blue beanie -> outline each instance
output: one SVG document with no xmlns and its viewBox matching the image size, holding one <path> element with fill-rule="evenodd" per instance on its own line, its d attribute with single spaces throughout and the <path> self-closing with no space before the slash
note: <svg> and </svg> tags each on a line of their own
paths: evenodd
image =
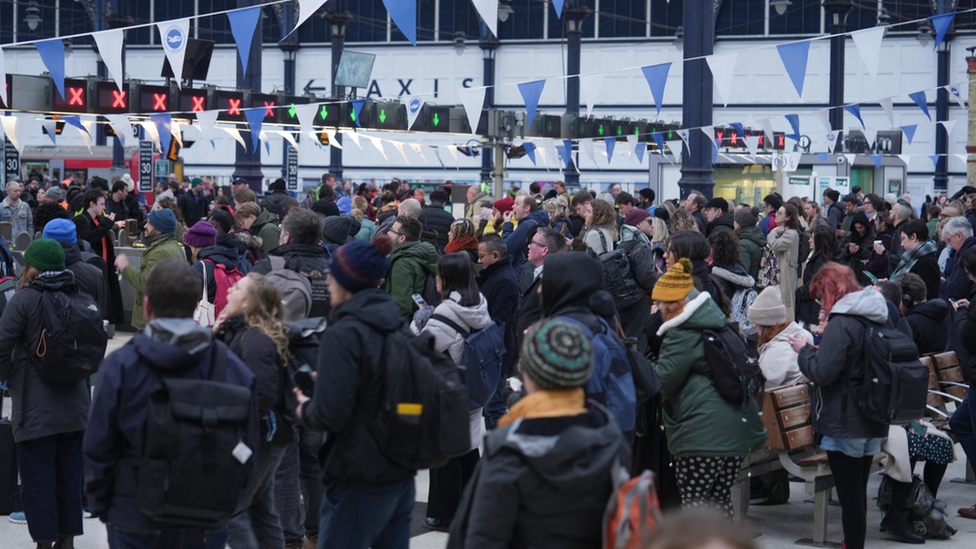
<svg viewBox="0 0 976 549">
<path fill-rule="evenodd" d="M 343 287 L 353 294 L 365 289 L 376 288 L 381 285 L 390 268 L 390 263 L 387 257 L 392 252 L 393 246 L 392 239 L 385 235 L 381 235 L 368 242 L 358 240 L 341 246 L 334 254 L 330 263 L 330 275 Z"/>
<path fill-rule="evenodd" d="M 49 238 L 59 242 L 63 242 L 77 244 L 77 239 L 76 226 L 73 222 L 66 219 L 54 219 L 47 223 L 44 228 L 42 238 Z"/>
<path fill-rule="evenodd" d="M 352 205 L 352 199 L 347 196 L 340 198 L 336 204 L 342 214 L 351 215 Z"/>
<path fill-rule="evenodd" d="M 172 211 L 166 208 L 160 208 L 162 209 L 153 210 L 148 217 L 151 225 L 162 233 L 172 233 L 176 231 L 177 221 L 175 215 Z"/>
</svg>

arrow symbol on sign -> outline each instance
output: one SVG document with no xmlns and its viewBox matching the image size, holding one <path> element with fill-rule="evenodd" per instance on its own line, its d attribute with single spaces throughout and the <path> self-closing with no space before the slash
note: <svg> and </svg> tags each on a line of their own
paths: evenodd
<svg viewBox="0 0 976 549">
<path fill-rule="evenodd" d="M 598 128 L 598 133 L 601 137 L 602 136 L 604 135 L 604 128 L 603 124 L 600 124 Z"/>
<path fill-rule="evenodd" d="M 433 116 L 433 120 L 434 126 L 438 126 L 439 124 L 439 118 L 438 113 L 435 112 Z"/>
<path fill-rule="evenodd" d="M 385 109 L 381 109 L 379 117 L 381 123 L 385 123 L 386 117 L 385 113 Z"/>
<path fill-rule="evenodd" d="M 618 136 L 622 135 L 622 126 L 618 126 L 617 129 L 617 134 Z"/>
<path fill-rule="evenodd" d="M 288 110 L 289 115 L 292 119 L 296 117 L 296 111 L 295 106 L 293 103 Z"/>
<path fill-rule="evenodd" d="M 313 79 L 308 82 L 304 88 L 305 95 L 313 92 L 314 91 L 324 91 L 327 89 L 323 87 L 312 87 L 312 83 L 313 84 L 315 80 Z"/>
</svg>

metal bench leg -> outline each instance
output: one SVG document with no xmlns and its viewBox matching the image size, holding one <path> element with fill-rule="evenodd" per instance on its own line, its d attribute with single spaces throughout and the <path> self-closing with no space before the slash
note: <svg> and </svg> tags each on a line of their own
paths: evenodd
<svg viewBox="0 0 976 549">
<path fill-rule="evenodd" d="M 954 483 L 971 484 L 976 484 L 976 474 L 974 474 L 973 464 L 967 459 L 966 468 L 966 474 L 965 478 L 955 478 L 950 481 Z"/>
<path fill-rule="evenodd" d="M 735 482 L 732 487 L 731 494 L 734 517 L 734 523 L 741 524 L 748 512 L 750 501 L 750 478 L 746 476 L 746 479 Z"/>
<path fill-rule="evenodd" d="M 828 504 L 830 500 L 831 489 L 827 488 L 814 492 L 814 509 L 813 532 L 813 538 L 806 538 L 800 539 L 795 542 L 798 545 L 802 545 L 820 547 L 834 547 L 839 548 L 843 545 L 839 543 L 826 541 L 828 524 Z M 815 490 L 815 482 L 806 482 L 806 489 L 808 493 Z"/>
</svg>

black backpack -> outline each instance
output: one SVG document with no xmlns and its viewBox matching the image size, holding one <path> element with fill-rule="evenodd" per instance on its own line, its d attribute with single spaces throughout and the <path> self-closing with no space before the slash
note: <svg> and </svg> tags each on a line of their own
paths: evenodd
<svg viewBox="0 0 976 549">
<path fill-rule="evenodd" d="M 70 292 L 42 290 L 40 304 L 41 332 L 30 350 L 32 364 L 41 379 L 49 383 L 62 384 L 75 384 L 87 379 L 96 372 L 104 356 L 107 345 L 107 334 L 102 324 L 103 316 L 99 306 L 89 294 L 77 290 Z"/>
<path fill-rule="evenodd" d="M 437 290 L 436 281 L 436 276 L 432 274 L 427 274 L 425 277 L 424 284 L 421 295 L 425 302 L 428 306 L 435 307 L 440 304 L 441 300 L 440 292 Z"/>
<path fill-rule="evenodd" d="M 208 379 L 164 377 L 153 368 L 159 384 L 149 395 L 142 447 L 138 449 L 140 461 L 134 480 L 136 507 L 154 521 L 194 528 L 208 528 L 228 519 L 235 514 L 257 457 L 257 449 L 248 449 L 243 443 L 254 423 L 251 416 L 253 398 L 250 388 L 226 382 L 228 349 L 221 341 L 215 341 Z"/>
<path fill-rule="evenodd" d="M 926 411 L 929 377 L 929 369 L 920 362 L 918 350 L 912 338 L 895 329 L 867 321 L 860 317 L 854 317 L 865 327 L 863 360 L 860 361 L 862 371 L 850 377 L 857 406 L 864 415 L 874 421 L 887 424 L 902 424 L 921 419 Z"/>
<path fill-rule="evenodd" d="M 282 371 L 279 381 L 279 395 L 285 415 L 285 420 L 293 425 L 297 425 L 301 422 L 294 414 L 298 404 L 297 397 L 292 390 L 297 386 L 294 380 L 295 375 L 302 367 L 307 366 L 313 371 L 317 370 L 319 351 L 322 335 L 328 325 L 325 317 L 314 317 L 290 323 L 287 327 L 289 357 L 286 366 Z"/>
<path fill-rule="evenodd" d="M 723 399 L 734 404 L 742 404 L 743 421 L 747 420 L 746 414 L 750 401 L 759 400 L 759 406 L 761 411 L 764 394 L 765 378 L 759 366 L 758 357 L 749 347 L 746 342 L 730 324 L 726 323 L 723 327 L 717 330 L 707 329 L 703 330 L 703 340 L 705 356 L 710 366 L 714 385 Z"/>
<path fill-rule="evenodd" d="M 644 297 L 645 290 L 638 282 L 628 254 L 636 244 L 636 239 L 623 244 L 612 251 L 601 254 L 599 258 L 603 267 L 603 289 L 610 293 L 618 310 L 632 305 Z M 597 231 L 605 250 L 608 249 L 607 243 L 602 231 Z"/>
<path fill-rule="evenodd" d="M 379 407 L 374 417 L 364 420 L 378 447 L 387 458 L 404 467 L 419 470 L 442 466 L 451 458 L 467 453 L 471 448 L 469 424 L 470 399 L 459 370 L 447 354 L 436 352 L 434 336 L 426 332 L 415 336 L 405 327 L 384 335 L 382 373 L 383 385 Z"/>
</svg>

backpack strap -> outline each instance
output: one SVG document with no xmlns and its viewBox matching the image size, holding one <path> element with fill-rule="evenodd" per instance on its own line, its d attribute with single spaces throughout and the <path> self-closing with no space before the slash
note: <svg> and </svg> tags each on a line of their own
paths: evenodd
<svg viewBox="0 0 976 549">
<path fill-rule="evenodd" d="M 434 313 L 430 318 L 430 320 L 437 320 L 442 323 L 448 326 L 457 332 L 462 336 L 462 339 L 467 339 L 471 333 L 469 331 L 465 330 L 458 324 L 443 315 L 438 314 Z"/>
<path fill-rule="evenodd" d="M 594 229 L 598 234 L 600 238 L 602 246 L 604 251 L 601 253 L 606 253 L 610 251 L 607 245 L 607 243 L 604 235 L 602 231 L 598 229 Z"/>
<path fill-rule="evenodd" d="M 221 340 L 214 338 L 214 347 L 212 352 L 210 374 L 208 378 L 213 381 L 226 381 L 226 374 L 228 358 L 228 348 Z"/>
<path fill-rule="evenodd" d="M 285 270 L 286 266 L 286 262 L 283 256 L 269 256 L 270 263 L 271 265 L 272 271 L 280 271 Z"/>
</svg>

